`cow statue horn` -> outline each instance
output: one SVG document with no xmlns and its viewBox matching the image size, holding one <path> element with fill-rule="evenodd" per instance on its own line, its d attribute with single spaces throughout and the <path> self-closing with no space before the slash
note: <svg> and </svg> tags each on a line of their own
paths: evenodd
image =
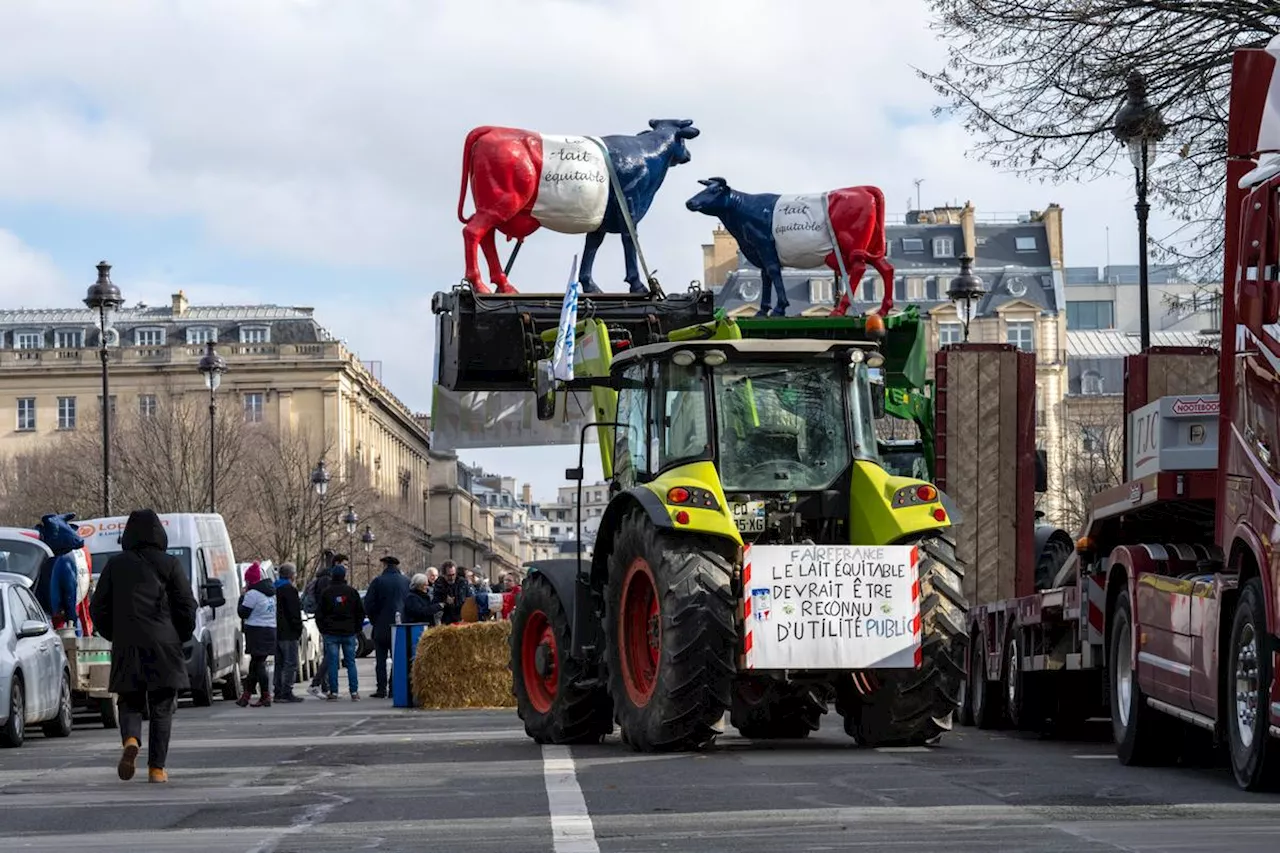
<svg viewBox="0 0 1280 853">
<path fill-rule="evenodd" d="M 728 187 L 727 181 L 721 177 L 713 177 L 699 180 L 699 183 L 704 186 L 719 186 Z"/>
</svg>

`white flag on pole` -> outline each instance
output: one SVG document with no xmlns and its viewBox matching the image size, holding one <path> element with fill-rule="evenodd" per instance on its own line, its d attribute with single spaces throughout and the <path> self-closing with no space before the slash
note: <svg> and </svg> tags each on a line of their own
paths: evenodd
<svg viewBox="0 0 1280 853">
<path fill-rule="evenodd" d="M 579 286 L 576 275 L 578 258 L 575 253 L 564 298 L 557 335 L 553 351 L 553 360 L 552 365 L 554 378 L 563 381 L 571 381 L 574 377 L 574 363 L 575 330 L 577 314 L 578 290 Z"/>
</svg>

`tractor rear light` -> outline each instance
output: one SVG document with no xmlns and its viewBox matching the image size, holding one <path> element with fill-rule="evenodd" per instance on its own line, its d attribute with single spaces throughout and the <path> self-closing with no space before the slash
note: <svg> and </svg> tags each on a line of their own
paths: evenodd
<svg viewBox="0 0 1280 853">
<path fill-rule="evenodd" d="M 937 522 L 941 522 L 946 521 L 946 513 L 944 509 L 940 507 L 938 507 L 933 510 L 933 516 Z"/>
<path fill-rule="evenodd" d="M 665 502 L 669 505 L 686 506 L 717 511 L 721 508 L 718 499 L 707 489 L 690 486 L 691 487 L 672 487 L 666 492 Z"/>
<path fill-rule="evenodd" d="M 684 510 L 679 510 L 675 516 L 675 521 L 679 524 L 685 525 L 689 523 L 690 519 L 689 513 Z"/>
<path fill-rule="evenodd" d="M 667 499 L 668 503 L 677 504 L 684 504 L 690 499 L 690 492 L 686 489 L 682 487 L 675 487 L 670 489 L 667 494 Z"/>
<path fill-rule="evenodd" d="M 1077 553 L 1086 554 L 1092 552 L 1094 545 L 1093 540 L 1087 536 L 1082 536 L 1075 542 L 1075 549 Z"/>
<path fill-rule="evenodd" d="M 923 502 L 931 502 L 935 500 L 937 496 L 937 491 L 932 485 L 921 485 L 916 490 L 916 495 L 919 500 Z"/>
</svg>

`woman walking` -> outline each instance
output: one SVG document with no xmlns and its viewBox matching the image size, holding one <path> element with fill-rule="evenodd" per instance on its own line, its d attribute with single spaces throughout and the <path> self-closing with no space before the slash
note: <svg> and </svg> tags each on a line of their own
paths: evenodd
<svg viewBox="0 0 1280 853">
<path fill-rule="evenodd" d="M 276 652 L 276 589 L 269 579 L 263 577 L 259 563 L 253 562 L 245 573 L 246 590 L 238 603 L 238 613 L 244 624 L 247 651 L 250 656 L 248 679 L 241 697 L 236 702 L 241 707 L 249 706 L 252 689 L 256 685 L 259 691 L 259 700 L 253 703 L 253 707 L 267 707 L 271 706 L 270 683 L 267 662 Z"/>
<path fill-rule="evenodd" d="M 119 779 L 132 779 L 141 744 L 142 718 L 149 705 L 148 765 L 150 783 L 167 783 L 166 762 L 178 690 L 190 687 L 182 645 L 193 637 L 197 607 L 188 577 L 176 558 L 166 552 L 168 541 L 164 527 L 154 510 L 142 509 L 131 512 L 121 538 L 121 552 L 110 559 L 101 571 L 89 608 L 98 634 L 112 643 L 109 689 L 117 694 L 123 751 L 117 767 Z"/>
</svg>

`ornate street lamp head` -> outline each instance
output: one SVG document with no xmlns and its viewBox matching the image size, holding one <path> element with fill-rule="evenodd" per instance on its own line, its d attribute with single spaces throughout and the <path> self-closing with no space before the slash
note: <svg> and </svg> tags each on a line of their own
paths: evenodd
<svg viewBox="0 0 1280 853">
<path fill-rule="evenodd" d="M 216 391 L 220 384 L 222 375 L 228 370 L 227 362 L 221 355 L 216 352 L 213 342 L 209 340 L 206 344 L 206 352 L 198 364 L 198 370 L 204 377 L 206 387 Z"/>
<path fill-rule="evenodd" d="M 1135 69 L 1130 71 L 1126 78 L 1126 100 L 1116 114 L 1112 133 L 1120 142 L 1128 147 L 1136 168 L 1141 168 L 1143 146 L 1148 148 L 1165 137 L 1169 128 L 1162 118 L 1159 108 L 1149 102 L 1147 98 L 1147 87 L 1144 75 Z"/>
<path fill-rule="evenodd" d="M 959 259 L 961 267 L 959 275 L 952 279 L 946 296 L 954 305 L 958 316 L 964 327 L 964 332 L 967 340 L 969 326 L 975 316 L 981 300 L 986 292 L 981 279 L 973 273 L 972 266 L 974 259 L 966 254 Z"/>
<path fill-rule="evenodd" d="M 361 536 L 361 541 L 366 553 L 371 553 L 376 538 L 372 531 L 370 526 L 366 525 L 365 531 Z"/>
<path fill-rule="evenodd" d="M 358 514 L 356 513 L 352 504 L 348 504 L 347 512 L 341 517 L 347 529 L 348 535 L 354 535 L 359 518 Z"/>
<path fill-rule="evenodd" d="M 321 497 L 325 497 L 331 477 L 326 467 L 324 460 L 321 459 L 311 474 L 310 480 L 317 494 Z"/>
<path fill-rule="evenodd" d="M 97 265 L 98 277 L 94 284 L 89 287 L 84 302 L 89 309 L 109 312 L 118 309 L 124 302 L 120 289 L 111 281 L 109 273 L 112 266 L 104 260 Z"/>
</svg>

